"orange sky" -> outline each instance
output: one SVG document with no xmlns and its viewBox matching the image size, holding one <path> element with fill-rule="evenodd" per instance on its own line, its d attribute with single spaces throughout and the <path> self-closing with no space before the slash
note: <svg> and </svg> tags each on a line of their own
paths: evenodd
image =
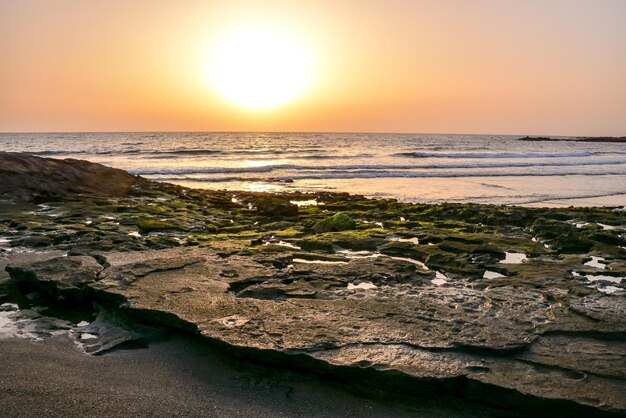
<svg viewBox="0 0 626 418">
<path fill-rule="evenodd" d="M 626 135 L 626 0 L 607 0 L 443 0 L 439 1 L 399 0 L 204 1 L 116 0 L 0 0 L 0 131 L 339 131 L 586 135 Z M 226 101 L 208 83 L 206 64 L 213 41 L 224 31 L 247 22 L 286 28 L 309 44 L 317 67 L 309 89 L 295 100 L 277 108 L 260 111 L 247 110 Z"/>
</svg>

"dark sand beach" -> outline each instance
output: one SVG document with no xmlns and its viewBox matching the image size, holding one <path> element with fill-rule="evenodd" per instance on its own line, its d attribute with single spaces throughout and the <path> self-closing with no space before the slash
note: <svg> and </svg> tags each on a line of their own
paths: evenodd
<svg viewBox="0 0 626 418">
<path fill-rule="evenodd" d="M 451 417 L 460 415 L 478 417 L 495 416 L 484 408 L 449 399 L 425 401 L 408 405 L 385 403 L 352 394 L 332 380 L 319 378 L 309 374 L 298 374 L 290 371 L 236 362 L 216 353 L 195 339 L 176 335 L 167 341 L 154 344 L 145 349 L 123 350 L 105 356 L 90 356 L 79 352 L 73 342 L 63 338 L 35 341 L 20 339 L 1 340 L 0 403 L 3 416 L 26 417 L 38 416 L 63 417 L 184 416 L 235 417 L 239 416 L 314 417 L 351 416 L 358 417 L 399 417 L 404 416 Z"/>
</svg>

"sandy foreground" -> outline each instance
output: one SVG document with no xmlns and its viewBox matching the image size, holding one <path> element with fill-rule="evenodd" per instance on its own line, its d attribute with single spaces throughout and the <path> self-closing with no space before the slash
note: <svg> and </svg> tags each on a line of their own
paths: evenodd
<svg viewBox="0 0 626 418">
<path fill-rule="evenodd" d="M 2 416 L 84 416 L 99 417 L 130 416 L 200 416 L 215 417 L 248 416 L 284 417 L 359 416 L 393 417 L 408 416 L 443 417 L 462 416 L 493 416 L 485 408 L 443 399 L 427 402 L 423 400 L 409 406 L 390 401 L 384 403 L 352 394 L 337 384 L 313 375 L 302 374 L 237 362 L 211 350 L 195 339 L 183 336 L 175 336 L 144 349 L 121 350 L 102 356 L 91 356 L 78 352 L 73 342 L 67 337 L 57 337 L 43 341 L 12 339 L 0 341 L 0 408 Z"/>
</svg>

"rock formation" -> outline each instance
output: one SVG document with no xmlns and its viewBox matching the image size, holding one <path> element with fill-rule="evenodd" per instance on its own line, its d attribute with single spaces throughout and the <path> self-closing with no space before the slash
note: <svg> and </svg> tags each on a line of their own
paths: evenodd
<svg viewBox="0 0 626 418">
<path fill-rule="evenodd" d="M 150 182 L 83 162 L 64 163 L 22 156 L 4 156 L 5 161 L 23 161 L 27 167 L 61 167 L 65 174 L 54 193 L 68 198 L 44 205 L 33 202 L 0 205 L 0 252 L 11 280 L 0 279 L 0 294 L 33 294 L 69 309 L 94 304 L 106 314 L 120 319 L 122 331 L 112 331 L 100 322 L 89 329 L 89 333 L 103 340 L 85 351 L 109 350 L 125 341 L 139 341 L 147 326 L 190 332 L 231 354 L 352 379 L 355 386 L 368 385 L 420 397 L 447 394 L 509 410 L 544 415 L 616 415 L 626 413 L 626 248 L 626 219 L 622 208 L 534 209 L 480 205 L 416 205 L 338 194 L 269 196 L 265 194 L 201 191 Z M 78 196 L 72 193 L 91 172 L 120 178 L 124 187 Z M 24 187 L 12 189 L 13 197 L 35 192 L 34 182 L 24 180 Z M 15 186 L 32 172 L 14 169 L 11 180 Z M 293 210 L 290 201 L 316 201 Z M 272 216 L 271 207 L 283 208 L 286 212 Z M 37 251 L 29 258 L 24 251 Z"/>
</svg>

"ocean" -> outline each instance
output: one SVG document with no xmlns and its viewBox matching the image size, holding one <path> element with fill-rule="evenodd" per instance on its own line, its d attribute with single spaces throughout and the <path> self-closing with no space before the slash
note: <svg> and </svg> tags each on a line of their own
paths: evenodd
<svg viewBox="0 0 626 418">
<path fill-rule="evenodd" d="M 626 206 L 626 143 L 552 142 L 528 142 L 519 140 L 520 136 L 466 135 L 323 133 L 10 133 L 0 134 L 0 151 L 23 152 L 46 157 L 83 159 L 123 169 L 150 179 L 196 188 L 278 192 L 301 191 L 334 191 L 355 193 L 377 198 L 396 198 L 403 201 L 430 203 L 467 202 L 535 206 Z"/>
</svg>

